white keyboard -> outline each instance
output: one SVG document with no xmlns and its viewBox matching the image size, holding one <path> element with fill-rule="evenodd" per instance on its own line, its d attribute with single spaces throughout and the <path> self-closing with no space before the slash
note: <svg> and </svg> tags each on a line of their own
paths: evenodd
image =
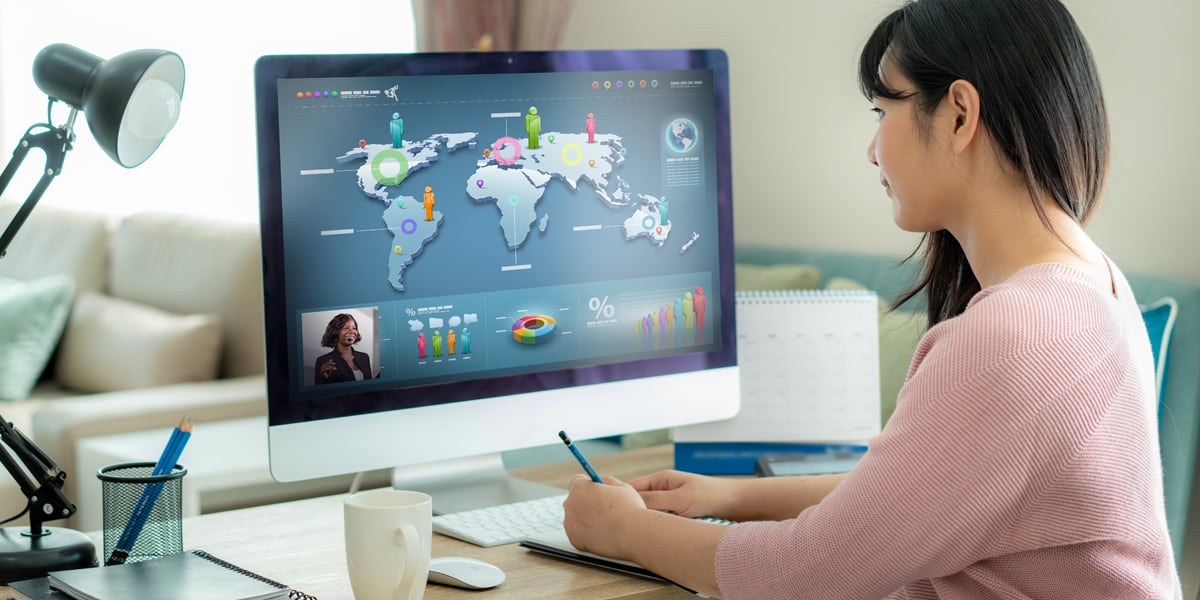
<svg viewBox="0 0 1200 600">
<path fill-rule="evenodd" d="M 467 511 L 437 515 L 433 517 L 433 531 L 481 546 L 493 546 L 518 542 L 533 535 L 561 528 L 564 516 L 562 504 L 566 498 L 566 494 L 488 507 Z"/>
<path fill-rule="evenodd" d="M 448 514 L 433 516 L 433 531 L 485 547 L 514 543 L 533 536 L 561 529 L 564 516 L 562 505 L 566 498 L 566 493 L 537 499 Z M 734 521 L 712 517 L 700 517 L 696 520 L 722 524 L 734 524 Z"/>
</svg>

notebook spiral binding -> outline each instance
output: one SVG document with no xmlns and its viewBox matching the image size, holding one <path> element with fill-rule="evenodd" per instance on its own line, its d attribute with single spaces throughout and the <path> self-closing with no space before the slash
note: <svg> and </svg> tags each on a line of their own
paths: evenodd
<svg viewBox="0 0 1200 600">
<path fill-rule="evenodd" d="M 878 295 L 873 290 L 740 290 L 735 293 L 735 300 L 742 303 L 759 304 L 794 303 L 805 303 L 819 300 L 823 302 L 858 301 L 863 298 L 874 298 Z"/>
<path fill-rule="evenodd" d="M 193 550 L 192 552 L 196 555 L 220 566 L 277 587 L 282 589 L 287 588 L 289 592 L 288 597 L 293 600 L 318 600 L 316 596 L 309 595 L 280 583 L 221 559 L 203 550 Z"/>
</svg>

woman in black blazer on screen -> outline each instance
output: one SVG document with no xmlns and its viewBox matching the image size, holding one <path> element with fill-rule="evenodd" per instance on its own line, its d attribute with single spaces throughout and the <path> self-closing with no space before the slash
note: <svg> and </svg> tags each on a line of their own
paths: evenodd
<svg viewBox="0 0 1200 600">
<path fill-rule="evenodd" d="M 314 383 L 318 385 L 330 383 L 358 381 L 372 378 L 372 374 L 369 354 L 354 349 L 353 345 L 361 341 L 356 320 L 350 314 L 340 313 L 333 317 L 327 326 L 320 344 L 333 350 L 318 357 L 314 369 Z"/>
</svg>

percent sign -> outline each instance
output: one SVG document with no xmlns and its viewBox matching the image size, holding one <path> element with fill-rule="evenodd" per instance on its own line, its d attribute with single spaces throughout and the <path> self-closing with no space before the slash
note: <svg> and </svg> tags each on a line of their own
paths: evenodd
<svg viewBox="0 0 1200 600">
<path fill-rule="evenodd" d="M 609 302 L 608 295 L 603 298 L 595 297 L 590 298 L 588 304 L 589 310 L 594 311 L 597 319 L 602 317 L 611 318 L 615 315 L 615 308 Z"/>
</svg>

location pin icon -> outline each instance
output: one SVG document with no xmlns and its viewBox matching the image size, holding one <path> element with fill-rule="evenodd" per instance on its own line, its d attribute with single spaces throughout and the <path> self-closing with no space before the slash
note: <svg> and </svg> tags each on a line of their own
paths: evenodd
<svg viewBox="0 0 1200 600">
<path fill-rule="evenodd" d="M 590 167 L 594 167 L 595 165 L 595 161 L 594 159 L 590 159 L 589 158 L 588 163 Z"/>
<path fill-rule="evenodd" d="M 484 179 L 477 179 L 475 182 L 478 188 L 482 188 L 484 183 Z"/>
<path fill-rule="evenodd" d="M 490 158 L 491 153 L 491 149 L 484 149 L 483 151 L 483 155 L 485 159 Z"/>
<path fill-rule="evenodd" d="M 555 140 L 555 136 L 554 135 L 550 135 L 549 134 L 548 139 L 550 143 L 554 143 Z"/>
<path fill-rule="evenodd" d="M 365 147 L 367 143 L 365 139 L 360 139 L 358 142 L 360 149 L 366 148 Z"/>
</svg>

